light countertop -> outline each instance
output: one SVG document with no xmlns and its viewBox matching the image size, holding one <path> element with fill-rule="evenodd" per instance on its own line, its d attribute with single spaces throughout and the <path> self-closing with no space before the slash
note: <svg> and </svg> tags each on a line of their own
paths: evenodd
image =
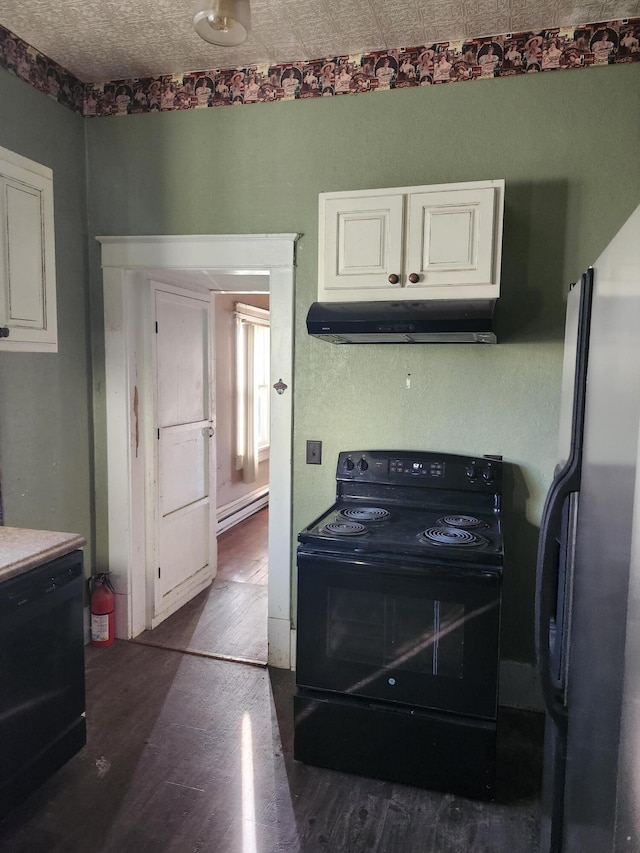
<svg viewBox="0 0 640 853">
<path fill-rule="evenodd" d="M 0 582 L 14 577 L 56 558 L 63 556 L 75 550 L 83 547 L 86 543 L 85 538 L 78 534 L 53 531 L 25 529 L 0 526 Z"/>
</svg>

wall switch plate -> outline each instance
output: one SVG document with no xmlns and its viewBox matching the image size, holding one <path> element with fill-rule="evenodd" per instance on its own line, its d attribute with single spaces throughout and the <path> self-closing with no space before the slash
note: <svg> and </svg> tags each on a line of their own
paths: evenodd
<svg viewBox="0 0 640 853">
<path fill-rule="evenodd" d="M 322 460 L 322 441 L 316 440 L 307 440 L 306 445 L 306 464 L 321 464 Z"/>
</svg>

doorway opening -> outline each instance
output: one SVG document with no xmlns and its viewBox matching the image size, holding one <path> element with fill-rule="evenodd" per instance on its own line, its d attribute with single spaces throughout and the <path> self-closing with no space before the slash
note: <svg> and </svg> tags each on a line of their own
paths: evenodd
<svg viewBox="0 0 640 853">
<path fill-rule="evenodd" d="M 155 570 L 154 559 L 157 547 L 153 509 L 155 434 L 151 361 L 150 280 L 162 281 L 199 292 L 238 291 L 226 279 L 241 276 L 265 279 L 268 284 L 272 335 L 270 381 L 271 424 L 268 539 L 268 661 L 271 666 L 289 668 L 291 663 L 291 474 L 292 408 L 292 337 L 295 234 L 277 235 L 244 235 L 145 237 L 101 237 L 105 309 L 105 353 L 107 428 L 109 537 L 109 564 L 116 592 L 116 636 L 131 639 L 152 627 L 153 601 L 149 581 Z"/>
<path fill-rule="evenodd" d="M 218 624 L 225 627 L 224 633 L 213 632 L 212 645 L 226 654 L 233 653 L 236 657 L 267 662 L 268 510 L 271 459 L 270 396 L 270 368 L 271 322 L 269 293 L 240 288 L 248 280 L 236 276 L 236 292 L 216 293 L 214 298 L 216 368 L 217 432 L 217 475 L 218 563 L 211 598 L 226 602 L 224 615 L 218 617 Z"/>
<path fill-rule="evenodd" d="M 136 638 L 136 642 L 208 657 L 267 666 L 268 516 L 270 451 L 270 327 L 269 294 L 254 289 L 261 284 L 246 276 L 233 277 L 237 292 L 225 292 L 217 276 L 212 276 L 219 290 L 212 292 L 206 307 L 210 310 L 210 347 L 202 347 L 198 328 L 188 321 L 180 324 L 180 303 L 186 303 L 193 314 L 193 296 L 166 295 L 168 284 L 156 285 L 156 298 L 171 299 L 172 315 L 156 326 L 156 353 L 169 355 L 155 360 L 157 396 L 161 403 L 159 415 L 167 410 L 172 424 L 183 409 L 192 417 L 203 417 L 210 396 L 212 433 L 209 461 L 197 455 L 207 441 L 201 433 L 194 436 L 182 425 L 165 427 L 160 416 L 161 433 L 176 431 L 181 441 L 179 455 L 171 447 L 165 451 L 160 438 L 157 455 L 175 457 L 178 463 L 170 468 L 170 482 L 159 476 L 162 491 L 159 517 L 161 525 L 171 524 L 171 519 L 186 514 L 192 520 L 189 538 L 193 544 L 206 534 L 206 519 L 198 516 L 206 492 L 211 519 L 210 534 L 215 540 L 208 560 L 195 548 L 195 566 L 191 566 L 181 541 L 173 551 L 172 560 L 188 578 L 193 568 L 208 571 L 213 583 L 193 596 L 185 595 L 189 600 Z M 177 507 L 174 494 L 189 496 L 186 509 Z M 179 401 L 169 392 L 179 383 L 180 388 Z M 207 354 L 208 370 L 202 364 L 203 349 Z M 210 377 L 210 395 L 203 377 Z M 176 375 L 182 376 L 179 382 L 170 381 Z M 209 477 L 203 467 L 214 469 Z M 167 504 L 167 516 L 161 512 Z"/>
</svg>

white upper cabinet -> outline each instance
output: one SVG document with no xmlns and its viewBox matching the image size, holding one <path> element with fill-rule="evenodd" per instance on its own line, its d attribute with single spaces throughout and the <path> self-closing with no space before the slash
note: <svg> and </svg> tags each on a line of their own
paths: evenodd
<svg viewBox="0 0 640 853">
<path fill-rule="evenodd" d="M 57 352 L 57 337 L 53 192 L 52 170 L 0 147 L 0 350 Z"/>
<path fill-rule="evenodd" d="M 319 203 L 319 271 L 318 300 L 326 302 L 413 299 L 492 299 L 499 297 L 504 189 L 504 180 L 320 194 Z"/>
</svg>

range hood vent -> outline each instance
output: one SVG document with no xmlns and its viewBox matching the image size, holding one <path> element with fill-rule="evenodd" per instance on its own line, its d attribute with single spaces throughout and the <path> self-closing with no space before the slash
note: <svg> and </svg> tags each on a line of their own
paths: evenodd
<svg viewBox="0 0 640 853">
<path fill-rule="evenodd" d="M 317 338 L 337 344 L 394 343 L 497 343 L 493 325 L 493 311 L 496 300 L 427 300 L 421 301 L 366 302 L 316 302 L 311 305 L 306 320 L 308 333 Z"/>
</svg>

